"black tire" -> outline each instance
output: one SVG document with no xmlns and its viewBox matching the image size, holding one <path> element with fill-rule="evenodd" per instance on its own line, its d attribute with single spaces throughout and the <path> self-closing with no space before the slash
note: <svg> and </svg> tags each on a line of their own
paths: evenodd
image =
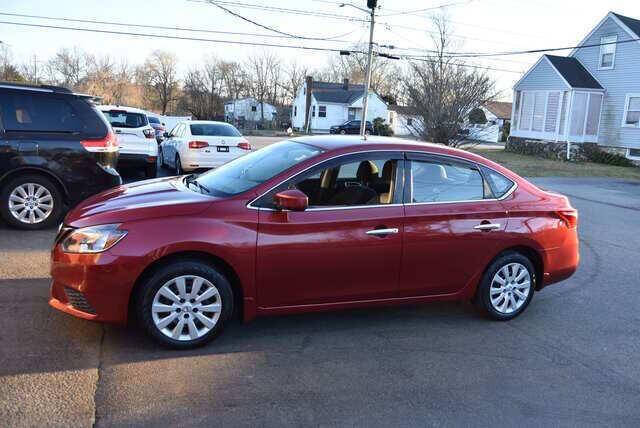
<svg viewBox="0 0 640 428">
<path fill-rule="evenodd" d="M 10 180 L 4 184 L 0 190 L 0 214 L 5 221 L 10 225 L 17 228 L 28 230 L 34 230 L 48 228 L 57 225 L 60 221 L 64 210 L 62 192 L 58 186 L 50 179 L 40 174 L 25 174 Z M 25 223 L 17 219 L 11 212 L 9 206 L 9 197 L 15 188 L 28 183 L 34 183 L 43 187 L 50 193 L 53 204 L 52 210 L 48 216 L 42 221 L 35 223 Z"/>
<path fill-rule="evenodd" d="M 156 178 L 157 176 L 157 165 L 154 163 L 146 166 L 145 171 L 145 177 L 149 179 Z"/>
<path fill-rule="evenodd" d="M 183 175 L 184 171 L 183 171 L 179 155 L 176 155 L 175 160 L 175 164 L 174 162 L 175 167 L 175 171 L 176 175 Z"/>
<path fill-rule="evenodd" d="M 493 261 L 484 274 L 477 291 L 475 301 L 478 306 L 490 317 L 496 320 L 505 321 L 515 318 L 525 310 L 533 298 L 534 291 L 537 281 L 535 268 L 532 262 L 527 257 L 520 253 L 514 251 L 510 251 L 503 254 Z M 515 290 L 511 293 L 518 302 L 523 301 L 521 306 L 509 313 L 502 312 L 495 308 L 491 300 L 491 286 L 496 273 L 508 265 L 513 263 L 517 263 L 526 268 L 529 274 L 529 287 L 526 299 L 522 299 L 515 295 Z M 498 305 L 506 300 L 506 298 L 498 301 Z M 518 291 L 522 293 L 522 289 L 518 288 Z M 507 304 L 513 306 L 513 303 Z M 494 296 L 498 295 L 494 293 Z"/>
<path fill-rule="evenodd" d="M 227 322 L 232 316 L 234 308 L 234 298 L 232 288 L 226 277 L 215 268 L 198 260 L 186 260 L 169 264 L 155 271 L 151 276 L 147 278 L 138 290 L 134 303 L 134 310 L 141 325 L 152 338 L 161 345 L 176 349 L 188 349 L 202 346 L 216 338 L 223 330 Z M 199 338 L 192 340 L 176 340 L 165 335 L 154 323 L 151 309 L 155 295 L 162 286 L 169 281 L 183 275 L 195 275 L 210 281 L 218 290 L 222 306 L 218 320 L 211 330 Z"/>
<path fill-rule="evenodd" d="M 344 129 L 342 130 L 341 130 L 338 132 L 342 135 L 346 135 L 346 131 Z"/>
<path fill-rule="evenodd" d="M 161 146 L 158 147 L 158 152 L 160 168 L 165 168 L 166 165 L 165 162 L 163 151 Z"/>
</svg>

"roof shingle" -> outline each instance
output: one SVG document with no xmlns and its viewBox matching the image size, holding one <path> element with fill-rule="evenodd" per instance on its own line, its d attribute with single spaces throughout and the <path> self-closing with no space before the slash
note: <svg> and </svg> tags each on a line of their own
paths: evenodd
<svg viewBox="0 0 640 428">
<path fill-rule="evenodd" d="M 575 88 L 596 89 L 603 89 L 596 79 L 592 76 L 576 58 L 572 57 L 565 57 L 549 55 L 544 56 L 550 61 L 553 66 L 564 78 L 569 84 L 571 86 Z"/>
<path fill-rule="evenodd" d="M 640 20 L 621 15 L 613 12 L 610 12 L 619 19 L 625 25 L 639 37 L 640 37 Z"/>
</svg>

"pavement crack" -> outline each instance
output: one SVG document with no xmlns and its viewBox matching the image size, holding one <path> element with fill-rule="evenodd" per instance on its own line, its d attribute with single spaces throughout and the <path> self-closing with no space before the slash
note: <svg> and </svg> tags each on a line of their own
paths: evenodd
<svg viewBox="0 0 640 428">
<path fill-rule="evenodd" d="M 99 420 L 97 399 L 98 393 L 100 386 L 102 378 L 103 361 L 104 351 L 104 342 L 106 333 L 106 329 L 104 324 L 100 324 L 101 328 L 101 335 L 99 345 L 97 373 L 96 381 L 93 395 L 93 399 L 94 411 L 93 418 L 92 427 L 96 427 Z"/>
</svg>

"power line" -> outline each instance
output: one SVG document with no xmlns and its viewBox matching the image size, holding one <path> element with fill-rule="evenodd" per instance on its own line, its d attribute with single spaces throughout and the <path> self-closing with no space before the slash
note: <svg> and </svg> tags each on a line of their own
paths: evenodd
<svg viewBox="0 0 640 428">
<path fill-rule="evenodd" d="M 294 38 L 305 40 L 326 41 L 332 38 L 338 38 L 352 33 L 353 31 L 345 34 L 332 37 L 319 38 L 313 37 L 307 37 L 284 32 L 257 22 L 253 20 L 239 14 L 219 4 L 215 1 L 210 0 L 206 2 L 217 7 L 222 10 L 229 14 L 252 24 L 276 33 Z"/>
<path fill-rule="evenodd" d="M 432 7 L 415 10 L 403 11 L 385 14 L 381 14 L 380 16 L 383 17 L 403 15 L 415 15 L 419 13 L 440 9 L 469 4 L 475 0 L 467 0 L 467 1 L 448 3 Z"/>
<path fill-rule="evenodd" d="M 164 30 L 171 30 L 200 33 L 221 34 L 244 36 L 251 36 L 271 38 L 298 38 L 293 36 L 253 33 L 237 32 L 214 30 L 209 30 L 198 28 L 178 27 L 141 24 L 115 22 L 111 21 L 104 21 L 72 18 L 54 17 L 0 12 L 0 15 L 16 17 L 58 21 L 108 25 L 117 26 L 134 27 Z M 352 43 L 352 41 L 346 40 L 335 40 L 331 39 L 332 42 L 348 43 Z M 352 34 L 353 32 L 346 34 Z"/>
</svg>

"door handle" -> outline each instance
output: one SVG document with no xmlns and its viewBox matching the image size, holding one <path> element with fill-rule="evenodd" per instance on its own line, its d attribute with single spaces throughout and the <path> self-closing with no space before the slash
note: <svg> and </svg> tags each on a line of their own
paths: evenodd
<svg viewBox="0 0 640 428">
<path fill-rule="evenodd" d="M 375 229 L 367 231 L 366 234 L 369 235 L 377 236 L 382 235 L 394 234 L 398 233 L 399 229 L 397 228 L 385 228 L 383 229 Z"/>
<path fill-rule="evenodd" d="M 473 227 L 477 230 L 486 231 L 497 230 L 501 228 L 501 225 L 496 223 L 482 223 Z"/>
</svg>

